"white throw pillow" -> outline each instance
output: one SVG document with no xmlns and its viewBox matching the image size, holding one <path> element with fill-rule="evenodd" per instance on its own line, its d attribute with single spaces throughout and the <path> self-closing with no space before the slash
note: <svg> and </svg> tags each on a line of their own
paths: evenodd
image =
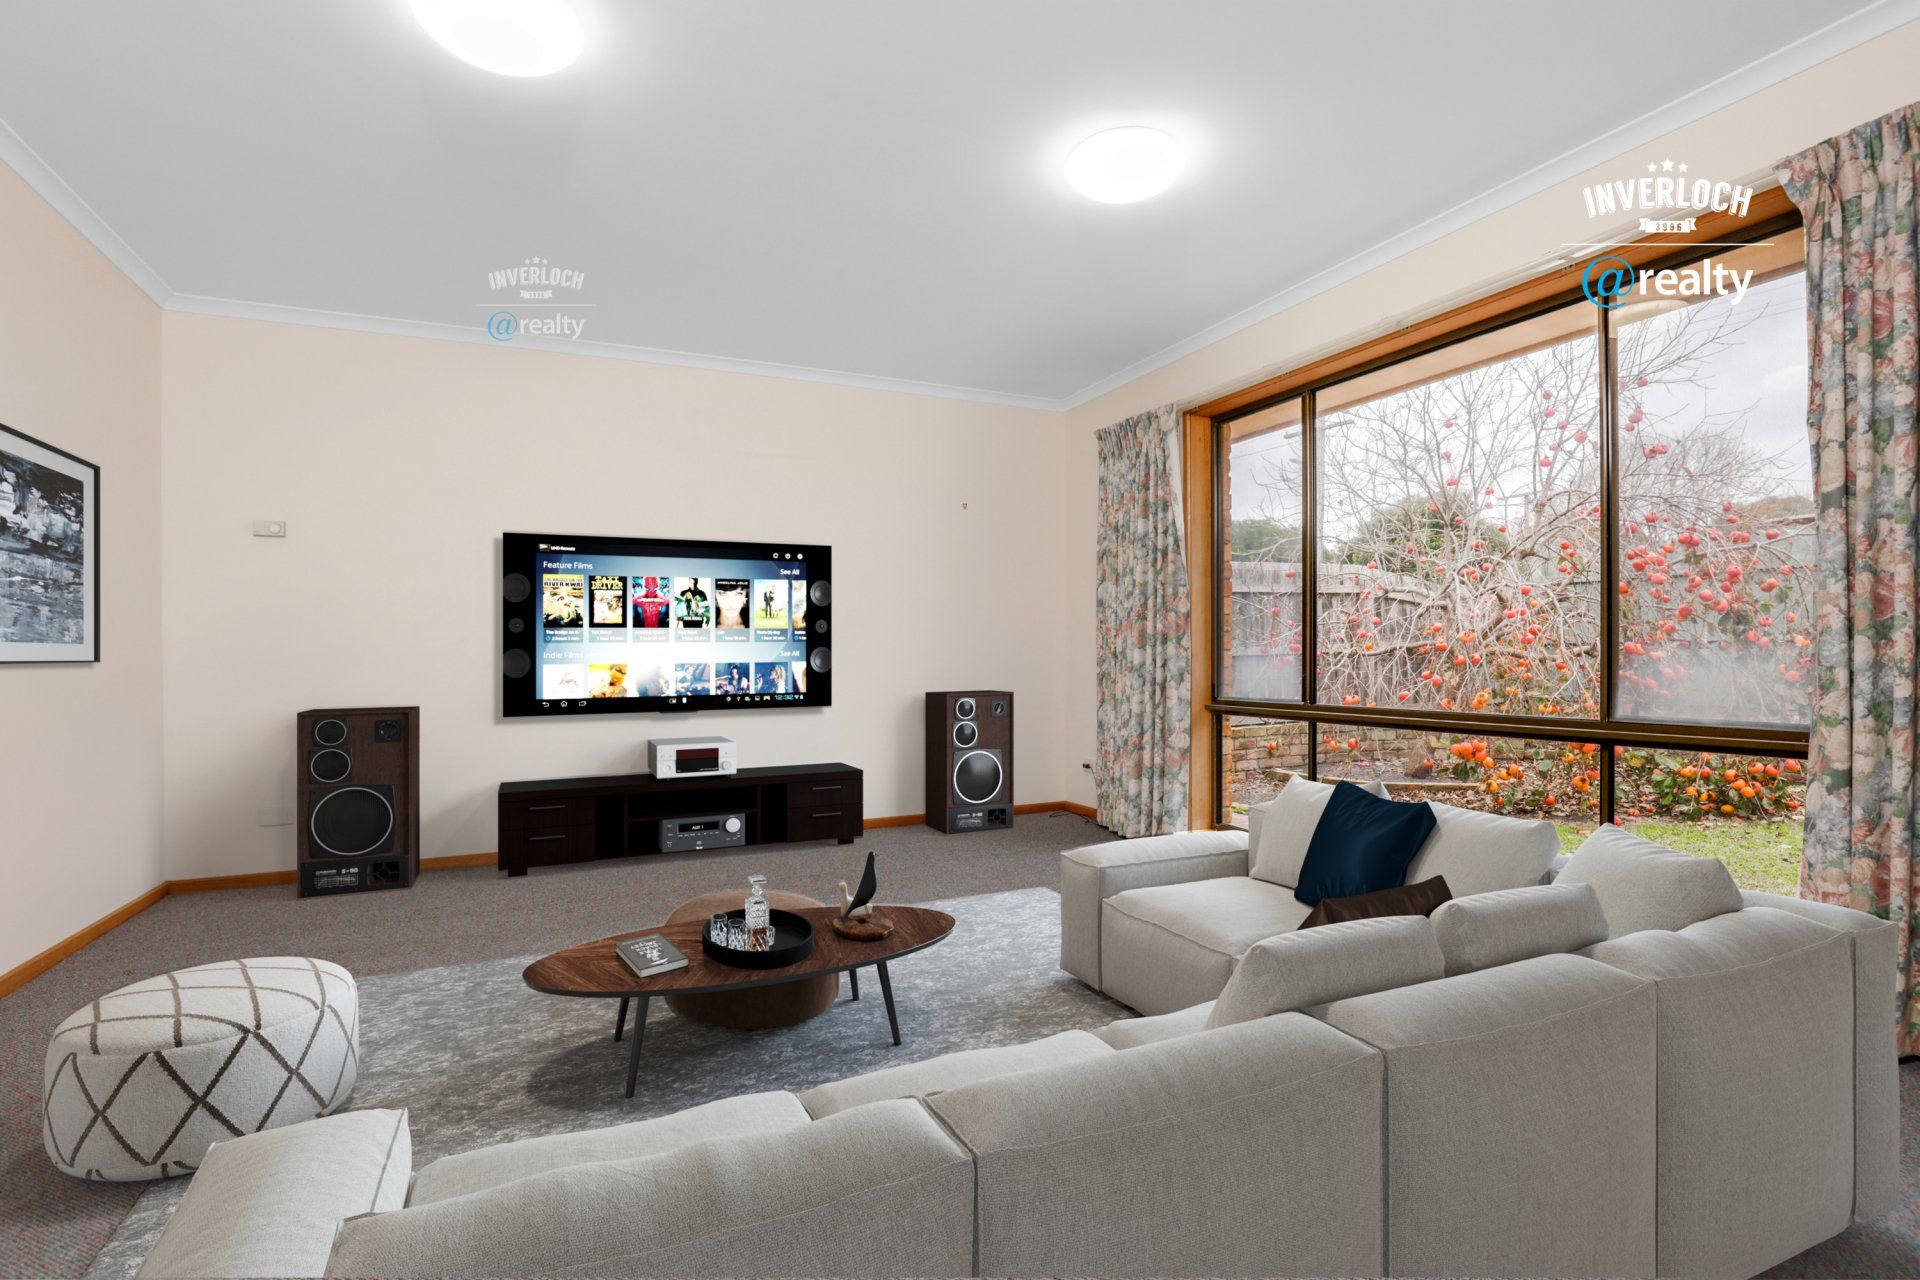
<svg viewBox="0 0 1920 1280">
<path fill-rule="evenodd" d="M 1252 851 L 1251 877 L 1287 887 L 1296 887 L 1309 844 L 1334 788 L 1331 783 L 1316 782 L 1296 775 L 1286 785 L 1278 797 L 1264 806 L 1259 822 L 1258 845 Z M 1389 798 L 1385 786 L 1377 781 L 1355 784 L 1380 798 Z"/>
<path fill-rule="evenodd" d="M 1545 820 L 1524 819 L 1430 802 L 1437 825 L 1408 868 L 1404 882 L 1411 884 L 1442 875 L 1453 898 L 1541 884 L 1561 846 L 1555 824 Z"/>
<path fill-rule="evenodd" d="M 1741 910 L 1744 903 L 1739 889 L 1725 865 L 1712 858 L 1693 856 L 1659 846 L 1609 823 L 1590 834 L 1556 878 L 1556 884 L 1588 884 L 1597 892 L 1613 938 L 1648 929 L 1677 930 L 1720 915 Z"/>
</svg>

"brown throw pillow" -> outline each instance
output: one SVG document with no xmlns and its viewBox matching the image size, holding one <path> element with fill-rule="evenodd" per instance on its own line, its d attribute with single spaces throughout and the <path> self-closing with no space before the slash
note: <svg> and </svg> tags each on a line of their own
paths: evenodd
<svg viewBox="0 0 1920 1280">
<path fill-rule="evenodd" d="M 1444 877 L 1436 876 L 1425 881 L 1343 898 L 1322 899 L 1299 927 L 1303 929 L 1330 923 L 1369 918 L 1395 916 L 1427 916 L 1452 898 Z"/>
</svg>

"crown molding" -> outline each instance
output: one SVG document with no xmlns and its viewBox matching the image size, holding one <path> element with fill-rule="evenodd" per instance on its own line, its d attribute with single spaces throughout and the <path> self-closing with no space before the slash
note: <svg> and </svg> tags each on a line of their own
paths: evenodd
<svg viewBox="0 0 1920 1280">
<path fill-rule="evenodd" d="M 72 189 L 5 120 L 0 120 L 0 163 L 4 163 L 147 296 L 164 307 L 173 292 L 158 272 Z"/>
<path fill-rule="evenodd" d="M 421 339 L 464 342 L 499 349 L 520 349 L 781 379 L 1014 408 L 1058 412 L 1066 406 L 1058 399 L 834 370 L 613 343 L 520 336 L 505 343 L 494 339 L 482 329 L 450 324 L 176 293 L 164 305 L 169 312 L 309 326 Z"/>
<path fill-rule="evenodd" d="M 1060 399 L 1061 408 L 1074 409 L 1174 362 L 1509 207 L 1649 143 L 1858 46 L 1920 18 L 1920 0 L 1880 0 L 1642 116 L 1563 153 L 1490 190 L 1441 213 Z"/>
</svg>

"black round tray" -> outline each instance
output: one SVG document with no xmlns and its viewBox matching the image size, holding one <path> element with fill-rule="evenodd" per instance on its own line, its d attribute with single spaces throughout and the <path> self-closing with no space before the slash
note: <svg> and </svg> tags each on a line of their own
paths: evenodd
<svg viewBox="0 0 1920 1280">
<path fill-rule="evenodd" d="M 707 958 L 728 966 L 751 969 L 772 969 L 799 963 L 811 954 L 815 942 L 813 926 L 805 917 L 784 910 L 772 909 L 768 915 L 774 934 L 773 947 L 764 951 L 737 950 L 717 944 L 708 936 L 703 923 L 702 949 Z M 743 908 L 724 913 L 734 919 L 744 919 L 745 912 Z"/>
</svg>

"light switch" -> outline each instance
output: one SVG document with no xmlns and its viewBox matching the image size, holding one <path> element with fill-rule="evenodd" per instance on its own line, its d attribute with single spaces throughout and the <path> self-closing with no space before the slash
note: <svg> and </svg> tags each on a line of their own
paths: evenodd
<svg viewBox="0 0 1920 1280">
<path fill-rule="evenodd" d="M 257 520 L 252 523 L 252 532 L 254 537 L 283 538 L 287 536 L 287 526 L 284 521 L 272 520 Z"/>
</svg>

